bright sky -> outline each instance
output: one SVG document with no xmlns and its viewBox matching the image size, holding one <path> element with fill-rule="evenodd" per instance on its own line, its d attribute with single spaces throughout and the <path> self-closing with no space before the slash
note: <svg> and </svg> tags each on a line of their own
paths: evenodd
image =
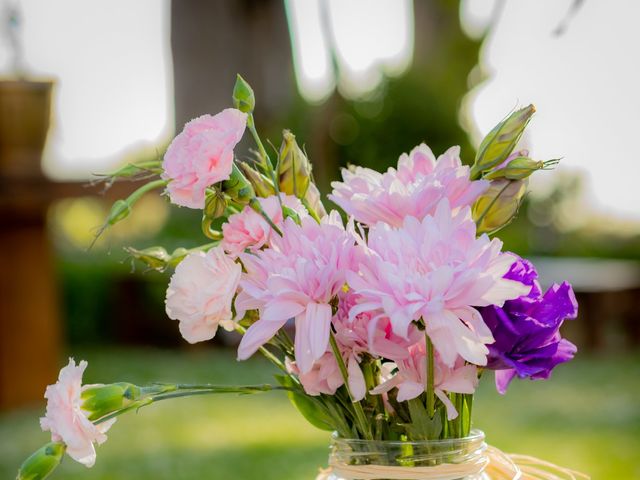
<svg viewBox="0 0 640 480">
<path fill-rule="evenodd" d="M 21 0 L 24 34 L 24 48 L 28 72 L 41 77 L 54 77 L 59 79 L 54 95 L 54 125 L 50 134 L 44 167 L 49 175 L 60 178 L 85 177 L 90 173 L 105 172 L 121 161 L 125 154 L 169 139 L 173 129 L 173 92 L 169 32 L 170 0 Z M 0 54 L 0 69 L 6 73 L 9 57 L 4 37 Z"/>
<path fill-rule="evenodd" d="M 572 0 L 520 0 L 516 2 L 504 1 L 505 7 L 493 32 L 483 48 L 482 63 L 491 77 L 469 99 L 472 114 L 479 130 L 484 134 L 502 117 L 516 106 L 534 103 L 538 110 L 530 127 L 527 141 L 535 157 L 542 159 L 564 157 L 561 168 L 579 170 L 587 175 L 591 191 L 588 199 L 599 211 L 640 220 L 640 161 L 637 144 L 640 127 L 640 50 L 640 3 L 636 0 L 620 0 L 613 2 L 586 0 L 568 25 L 565 33 L 558 37 L 552 33 L 561 22 L 570 8 Z M 490 0 L 465 0 L 463 4 L 463 21 L 471 28 L 482 24 L 494 2 Z M 531 188 L 540 190 L 553 174 L 543 173 Z"/>
<path fill-rule="evenodd" d="M 534 103 L 539 108 L 526 139 L 536 159 L 564 157 L 562 169 L 580 169 L 588 175 L 591 188 L 590 200 L 597 209 L 640 220 L 640 162 L 635 144 L 640 128 L 640 52 L 640 29 L 636 28 L 640 13 L 640 3 L 636 0 L 600 1 L 586 0 L 562 37 L 551 34 L 569 10 L 572 0 L 522 0 L 507 2 L 495 29 L 482 50 L 482 64 L 491 77 L 466 100 L 478 130 L 484 134 L 513 107 Z M 128 152 L 169 139 L 173 128 L 173 94 L 169 32 L 170 0 L 21 0 L 24 20 L 24 40 L 27 65 L 34 74 L 57 76 L 60 80 L 55 95 L 56 124 L 50 137 L 46 171 L 57 177 L 83 176 L 112 168 Z M 406 68 L 411 57 L 413 37 L 411 1 L 407 0 L 330 0 L 328 19 L 338 47 L 338 61 L 346 75 L 337 81 L 343 93 L 357 95 L 360 88 L 374 84 L 382 73 L 397 73 Z M 333 72 L 318 23 L 320 0 L 287 0 L 289 21 L 301 22 L 294 29 L 296 70 L 301 87 L 310 99 L 320 100 L 334 88 Z M 463 23 L 471 30 L 484 24 L 495 0 L 463 0 Z M 0 68 L 6 71 L 8 57 L 5 40 L 0 49 Z M 354 10 L 363 9 L 365 4 L 369 21 L 354 21 Z M 541 174 L 545 183 L 553 174 Z M 542 190 L 540 181 L 532 188 Z"/>
<path fill-rule="evenodd" d="M 301 93 L 310 103 L 321 102 L 329 96 L 337 85 L 342 95 L 351 98 L 357 98 L 373 90 L 381 81 L 384 75 L 394 76 L 403 73 L 411 63 L 414 37 L 413 22 L 413 3 L 409 0 L 285 0 L 293 46 L 295 72 Z M 333 47 L 340 74 L 337 79 L 330 52 Z M 363 16 L 366 11 L 366 22 Z"/>
</svg>

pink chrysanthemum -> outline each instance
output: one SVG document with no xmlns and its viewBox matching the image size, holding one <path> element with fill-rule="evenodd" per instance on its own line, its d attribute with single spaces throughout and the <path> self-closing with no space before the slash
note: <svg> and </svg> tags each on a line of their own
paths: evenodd
<svg viewBox="0 0 640 480">
<path fill-rule="evenodd" d="M 360 297 L 359 304 L 350 310 L 351 319 L 362 312 L 382 312 L 389 317 L 394 333 L 406 337 L 412 321 L 423 318 L 428 334 L 445 364 L 453 366 L 458 354 L 471 363 L 485 365 L 488 352 L 486 345 L 494 340 L 491 333 L 474 306 L 498 305 L 526 293 L 527 288 L 519 282 L 503 279 L 504 275 L 516 259 L 512 255 L 501 253 L 502 243 L 496 239 L 490 240 L 485 234 L 476 240 L 476 229 L 468 207 L 452 212 L 447 199 L 440 202 L 433 217 L 428 215 L 421 221 L 408 216 L 399 229 L 380 223 L 369 231 L 367 256 L 357 272 L 348 272 L 348 283 Z"/>
<path fill-rule="evenodd" d="M 342 171 L 343 182 L 332 182 L 333 194 L 328 197 L 361 223 L 371 225 L 381 222 L 397 227 L 402 225 L 405 217 L 411 216 L 420 220 L 428 215 L 433 215 L 438 204 L 443 198 L 447 198 L 452 208 L 469 206 L 488 188 L 489 182 L 483 180 L 471 181 L 469 177 L 469 167 L 462 165 L 459 157 L 460 147 L 452 147 L 436 160 L 428 146 L 421 144 L 413 149 L 410 153 L 401 155 L 398 161 L 397 169 L 389 168 L 384 174 L 361 166 L 351 170 L 346 169 Z"/>
<path fill-rule="evenodd" d="M 250 254 L 246 253 L 239 255 L 247 271 L 240 283 L 242 291 L 235 303 L 238 312 L 256 307 L 260 312 L 260 319 L 248 329 L 239 346 L 238 355 L 239 359 L 246 359 L 275 335 L 290 318 L 295 318 L 295 348 L 296 362 L 301 373 L 307 373 L 318 359 L 327 351 L 332 313 L 330 302 L 344 286 L 347 272 L 355 263 L 355 237 L 343 228 L 338 212 L 333 212 L 319 224 L 309 217 L 302 219 L 300 226 L 288 218 L 283 225 L 283 237 L 272 237 L 271 248 Z"/>
<path fill-rule="evenodd" d="M 374 394 L 386 393 L 397 386 L 397 400 L 401 402 L 418 397 L 424 392 L 427 379 L 427 363 L 425 342 L 418 342 L 410 348 L 408 357 L 396 363 L 383 363 L 383 373 L 384 381 L 370 392 Z M 459 357 L 455 360 L 453 366 L 449 367 L 440 360 L 436 354 L 434 365 L 434 389 L 437 396 L 443 403 L 447 410 L 447 415 L 449 420 L 456 418 L 458 414 L 453 404 L 445 392 L 463 393 L 468 394 L 474 393 L 478 383 L 477 370 L 476 365 L 466 365 L 463 359 Z M 397 373 L 392 373 L 397 367 Z"/>
</svg>

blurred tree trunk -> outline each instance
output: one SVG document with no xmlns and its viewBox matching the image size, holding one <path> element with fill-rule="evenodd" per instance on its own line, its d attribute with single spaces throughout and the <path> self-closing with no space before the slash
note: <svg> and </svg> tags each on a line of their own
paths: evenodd
<svg viewBox="0 0 640 480">
<path fill-rule="evenodd" d="M 171 42 L 173 54 L 176 126 L 179 130 L 186 121 L 206 113 L 214 114 L 231 106 L 231 96 L 236 74 L 240 73 L 253 86 L 257 99 L 256 118 L 258 123 L 267 122 L 279 111 L 288 108 L 295 88 L 293 81 L 291 51 L 283 0 L 173 0 L 171 10 Z"/>
</svg>

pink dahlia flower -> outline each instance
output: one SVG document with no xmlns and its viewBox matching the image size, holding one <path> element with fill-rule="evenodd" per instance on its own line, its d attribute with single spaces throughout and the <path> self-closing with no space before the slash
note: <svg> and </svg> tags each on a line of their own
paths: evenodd
<svg viewBox="0 0 640 480">
<path fill-rule="evenodd" d="M 241 272 L 241 266 L 223 252 L 222 247 L 218 246 L 213 248 L 206 253 L 202 252 L 191 253 L 178 265 L 168 287 L 166 298 L 166 308 L 167 314 L 171 319 L 178 320 L 180 333 L 189 343 L 193 343 L 208 340 L 214 337 L 219 325 L 229 330 L 233 329 L 235 325 L 232 318 L 232 302 L 239 283 Z"/>
<path fill-rule="evenodd" d="M 181 133 L 175 137 L 164 156 L 162 178 L 169 181 L 167 189 L 172 203 L 195 209 L 204 209 L 206 188 L 218 182 L 228 179 L 232 170 L 234 154 L 233 150 L 242 137 L 246 126 L 247 114 L 235 109 L 226 109 L 214 116 L 204 115 L 188 122 Z"/>
<path fill-rule="evenodd" d="M 353 356 L 359 361 L 361 354 L 367 353 L 375 357 L 381 357 L 394 360 L 408 357 L 408 347 L 424 337 L 414 325 L 410 325 L 407 338 L 394 333 L 389 317 L 378 311 L 371 312 L 367 311 L 362 311 L 351 318 L 349 314 L 352 308 L 358 304 L 359 296 L 350 291 L 341 294 L 337 312 L 333 319 L 336 340 L 338 344 L 345 353 L 347 358 Z"/>
<path fill-rule="evenodd" d="M 347 272 L 355 263 L 355 237 L 343 228 L 338 212 L 333 212 L 319 224 L 309 217 L 302 219 L 301 226 L 288 218 L 283 225 L 283 237 L 275 236 L 271 239 L 271 248 L 250 254 L 244 253 L 240 257 L 247 271 L 240 283 L 242 291 L 236 303 L 236 310 L 241 311 L 256 307 L 260 312 L 260 319 L 249 328 L 243 337 L 238 350 L 239 359 L 245 359 L 252 355 L 258 348 L 271 339 L 290 318 L 295 318 L 295 353 L 297 366 L 303 374 L 310 371 L 314 361 L 319 359 L 327 352 L 332 314 L 331 301 L 344 286 Z"/>
<path fill-rule="evenodd" d="M 298 377 L 306 393 L 313 396 L 317 396 L 321 394 L 334 395 L 336 391 L 344 382 L 338 365 L 333 353 L 328 351 L 319 360 L 315 361 L 312 368 L 306 373 L 301 373 L 296 363 L 287 358 L 286 362 L 287 370 L 292 374 Z M 365 396 L 363 393 L 361 398 Z"/>
<path fill-rule="evenodd" d="M 93 466 L 96 458 L 95 443 L 101 444 L 107 440 L 106 433 L 115 422 L 115 418 L 96 425 L 88 419 L 89 414 L 83 410 L 81 405 L 82 381 L 83 373 L 87 366 L 87 362 L 83 360 L 76 366 L 75 361 L 70 357 L 68 365 L 61 369 L 57 383 L 47 386 L 44 396 L 47 400 L 46 414 L 40 420 L 42 430 L 51 432 L 52 441 L 62 441 L 67 447 L 66 452 L 76 461 L 88 467 Z"/>
<path fill-rule="evenodd" d="M 272 235 L 277 235 L 263 217 L 247 205 L 241 212 L 231 215 L 222 227 L 223 235 L 222 247 L 231 255 L 236 257 L 246 249 L 258 250 L 268 243 Z M 280 202 L 276 196 L 258 199 L 264 211 L 278 228 L 282 226 L 284 218 Z M 306 217 L 308 213 L 298 198 L 293 196 L 281 194 L 282 205 L 291 208 L 301 217 Z"/>
<path fill-rule="evenodd" d="M 343 182 L 332 182 L 333 194 L 328 197 L 360 222 L 371 226 L 380 221 L 396 227 L 401 226 L 405 217 L 411 216 L 420 220 L 428 215 L 433 215 L 438 204 L 444 198 L 448 199 L 452 209 L 471 205 L 489 186 L 489 182 L 483 180 L 471 181 L 469 177 L 469 167 L 462 165 L 459 157 L 460 147 L 452 147 L 436 160 L 431 150 L 424 143 L 413 149 L 410 153 L 401 155 L 398 161 L 397 169 L 389 168 L 384 174 L 361 166 L 352 170 L 342 169 Z"/>
<path fill-rule="evenodd" d="M 371 394 L 380 394 L 385 393 L 397 387 L 397 400 L 401 402 L 418 397 L 424 392 L 427 379 L 427 363 L 425 342 L 421 341 L 409 348 L 409 357 L 396 363 L 383 363 L 383 375 L 384 381 L 373 390 Z M 453 366 L 448 366 L 441 361 L 436 354 L 434 365 L 434 385 L 435 393 L 445 406 L 447 410 L 447 415 L 449 420 L 456 418 L 459 414 L 445 392 L 472 394 L 478 385 L 477 370 L 476 365 L 466 365 L 463 359 L 459 357 L 455 360 Z M 392 373 L 397 367 L 397 373 Z"/>
<path fill-rule="evenodd" d="M 394 333 L 407 338 L 411 322 L 422 318 L 429 336 L 445 364 L 452 367 L 458 355 L 477 365 L 486 365 L 488 351 L 486 344 L 493 342 L 493 336 L 475 307 L 498 305 L 527 293 L 527 287 L 519 282 L 502 278 L 517 258 L 501 251 L 502 243 L 497 239 L 489 240 L 486 234 L 476 239 L 475 226 L 468 207 L 452 212 L 447 199 L 442 199 L 433 216 L 427 216 L 421 221 L 413 217 L 406 217 L 400 229 L 381 223 L 371 228 L 368 237 L 368 254 L 357 272 L 348 272 L 348 284 L 360 297 L 358 304 L 350 310 L 351 319 L 363 312 L 382 312 L 389 317 Z"/>
</svg>

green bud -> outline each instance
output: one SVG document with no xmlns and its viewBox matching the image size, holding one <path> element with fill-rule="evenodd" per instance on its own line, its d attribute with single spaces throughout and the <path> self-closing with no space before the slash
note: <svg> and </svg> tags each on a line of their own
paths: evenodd
<svg viewBox="0 0 640 480">
<path fill-rule="evenodd" d="M 327 215 L 326 210 L 322 202 L 321 195 L 316 185 L 312 182 L 311 182 L 305 196 L 302 200 L 303 205 L 311 212 L 311 210 L 318 221 Z"/>
<path fill-rule="evenodd" d="M 255 98 L 253 90 L 249 84 L 238 74 L 236 80 L 233 91 L 233 103 L 235 108 L 245 113 L 251 114 L 254 110 L 255 106 Z"/>
<path fill-rule="evenodd" d="M 188 249 L 181 247 L 174 249 L 169 259 L 168 264 L 170 267 L 175 268 L 189 253 Z"/>
<path fill-rule="evenodd" d="M 109 414 L 127 407 L 134 401 L 140 398 L 141 392 L 140 387 L 129 383 L 115 383 L 113 384 L 89 386 L 82 391 L 81 396 L 82 403 L 80 408 L 88 413 L 89 420 L 94 421 L 99 419 Z"/>
<path fill-rule="evenodd" d="M 272 181 L 245 162 L 239 162 L 238 166 L 244 175 L 251 184 L 257 196 L 262 197 L 266 197 L 277 194 Z"/>
<path fill-rule="evenodd" d="M 162 162 L 158 160 L 127 164 L 107 176 L 113 178 L 132 178 L 138 176 L 142 173 L 161 173 L 161 166 Z"/>
<path fill-rule="evenodd" d="M 298 145 L 293 134 L 287 130 L 283 130 L 283 141 L 279 152 L 278 173 L 280 191 L 300 198 L 304 198 L 310 184 L 311 172 L 311 165 L 305 154 Z"/>
<path fill-rule="evenodd" d="M 302 224 L 299 216 L 297 212 L 291 208 L 285 205 L 282 205 L 282 209 L 284 217 L 285 218 L 292 218 L 298 225 Z"/>
<path fill-rule="evenodd" d="M 493 233 L 507 225 L 516 217 L 522 200 L 526 191 L 526 180 L 517 180 L 499 179 L 492 182 L 488 190 L 476 200 L 472 210 L 473 217 L 476 222 L 478 234 L 487 233 Z"/>
<path fill-rule="evenodd" d="M 59 465 L 66 450 L 66 446 L 61 442 L 50 442 L 36 451 L 24 461 L 19 470 L 17 475 L 16 480 L 45 480 L 55 469 Z"/>
<path fill-rule="evenodd" d="M 131 206 L 127 200 L 119 199 L 112 206 L 109 214 L 107 220 L 107 225 L 114 225 L 119 222 L 123 220 L 129 216 L 131 212 Z"/>
<path fill-rule="evenodd" d="M 129 255 L 145 264 L 152 269 L 162 271 L 167 267 L 170 257 L 166 250 L 159 246 L 154 246 L 145 249 L 139 250 L 133 247 L 125 247 L 124 249 Z"/>
<path fill-rule="evenodd" d="M 513 113 L 493 128 L 489 133 L 482 141 L 479 147 L 474 164 L 471 170 L 471 178 L 475 179 L 480 177 L 482 173 L 504 162 L 512 152 L 516 146 L 535 111 L 534 105 L 530 105 Z"/>
<path fill-rule="evenodd" d="M 256 194 L 251 184 L 247 179 L 239 168 L 236 162 L 234 162 L 230 178 L 222 183 L 222 191 L 234 201 L 242 205 L 248 204 L 251 199 L 255 198 Z"/>
<path fill-rule="evenodd" d="M 203 211 L 203 216 L 212 219 L 218 218 L 223 216 L 227 207 L 227 202 L 223 193 L 216 187 L 207 188 L 205 199 L 205 207 Z"/>
<path fill-rule="evenodd" d="M 559 163 L 559 159 L 555 159 L 546 161 L 537 161 L 525 156 L 517 156 L 504 167 L 493 171 L 485 175 L 484 178 L 491 180 L 501 178 L 505 178 L 511 180 L 521 180 L 527 178 L 533 173 L 538 170 L 550 169 Z"/>
<path fill-rule="evenodd" d="M 527 157 L 516 157 L 508 163 L 505 167 L 495 170 L 484 176 L 485 179 L 494 180 L 492 179 L 505 178 L 511 180 L 520 180 L 528 177 L 537 170 L 544 168 L 544 163 L 541 161 L 536 161 Z"/>
</svg>

